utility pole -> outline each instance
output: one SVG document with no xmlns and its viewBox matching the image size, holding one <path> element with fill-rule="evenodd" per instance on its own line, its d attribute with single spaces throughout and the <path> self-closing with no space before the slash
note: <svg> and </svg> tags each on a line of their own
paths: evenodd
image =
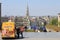
<svg viewBox="0 0 60 40">
<path fill-rule="evenodd" d="M 1 19 L 1 2 L 0 5 L 0 30 L 1 28 L 1 24 L 2 26 Z"/>
</svg>

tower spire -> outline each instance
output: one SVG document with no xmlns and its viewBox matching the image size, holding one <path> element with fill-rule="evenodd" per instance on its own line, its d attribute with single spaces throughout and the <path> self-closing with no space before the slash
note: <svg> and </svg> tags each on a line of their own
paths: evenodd
<svg viewBox="0 0 60 40">
<path fill-rule="evenodd" d="M 26 15 L 27 16 L 29 16 L 29 11 L 28 2 L 27 4 Z"/>
<path fill-rule="evenodd" d="M 25 26 L 27 26 L 29 30 L 30 28 L 30 21 L 29 10 L 28 3 L 27 1 L 26 10 L 26 16 L 23 18 L 25 18 L 24 21 Z"/>
</svg>

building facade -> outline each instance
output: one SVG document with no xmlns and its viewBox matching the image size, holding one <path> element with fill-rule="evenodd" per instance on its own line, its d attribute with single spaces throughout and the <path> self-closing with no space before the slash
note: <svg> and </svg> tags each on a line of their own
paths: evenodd
<svg viewBox="0 0 60 40">
<path fill-rule="evenodd" d="M 0 30 L 1 28 L 1 2 L 0 4 Z"/>
<path fill-rule="evenodd" d="M 58 13 L 58 27 L 60 27 L 60 13 Z"/>
</svg>

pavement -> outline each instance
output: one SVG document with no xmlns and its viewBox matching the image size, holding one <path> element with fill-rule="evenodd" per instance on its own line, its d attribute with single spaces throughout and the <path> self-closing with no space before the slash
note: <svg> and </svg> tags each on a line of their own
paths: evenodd
<svg viewBox="0 0 60 40">
<path fill-rule="evenodd" d="M 1 40 L 60 40 L 60 38 L 25 38 L 23 39 L 0 39 Z"/>
<path fill-rule="evenodd" d="M 20 39 L 23 40 L 60 40 L 60 38 L 26 38 L 24 39 Z"/>
<path fill-rule="evenodd" d="M 55 38 L 49 37 L 31 37 L 27 36 L 29 37 L 25 37 L 22 39 L 2 39 L 1 36 L 1 32 L 0 34 L 0 40 L 60 40 L 60 36 Z M 32 34 L 33 34 L 33 33 L 32 32 Z"/>
</svg>

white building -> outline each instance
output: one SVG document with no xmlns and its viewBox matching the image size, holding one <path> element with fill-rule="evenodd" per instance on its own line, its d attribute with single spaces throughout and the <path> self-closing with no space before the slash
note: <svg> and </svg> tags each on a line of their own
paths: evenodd
<svg viewBox="0 0 60 40">
<path fill-rule="evenodd" d="M 58 27 L 60 27 L 60 13 L 58 13 Z"/>
</svg>

